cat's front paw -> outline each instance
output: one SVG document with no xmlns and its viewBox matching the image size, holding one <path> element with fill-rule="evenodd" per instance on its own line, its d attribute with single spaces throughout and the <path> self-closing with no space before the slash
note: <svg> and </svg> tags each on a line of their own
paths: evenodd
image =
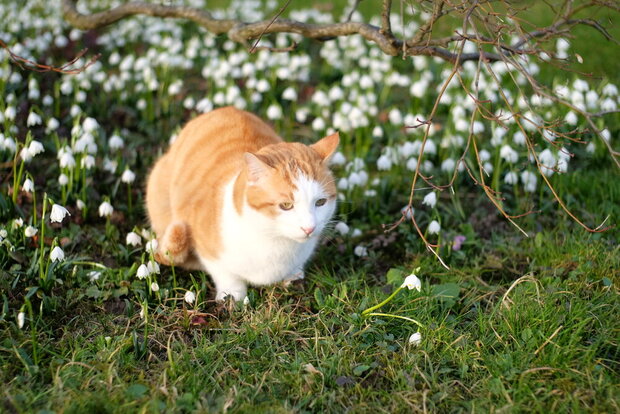
<svg viewBox="0 0 620 414">
<path fill-rule="evenodd" d="M 247 291 L 248 290 L 245 289 L 241 290 L 236 290 L 218 291 L 215 298 L 217 302 L 221 302 L 225 301 L 227 297 L 232 296 L 232 297 L 236 302 L 240 302 L 244 300 L 247 296 Z"/>
</svg>

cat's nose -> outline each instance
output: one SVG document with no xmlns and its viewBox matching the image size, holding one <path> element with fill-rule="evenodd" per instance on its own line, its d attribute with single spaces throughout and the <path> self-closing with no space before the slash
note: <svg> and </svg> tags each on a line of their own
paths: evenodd
<svg viewBox="0 0 620 414">
<path fill-rule="evenodd" d="M 311 227 L 301 227 L 302 231 L 308 236 L 310 236 L 313 232 L 315 229 L 315 227 L 313 226 Z"/>
</svg>

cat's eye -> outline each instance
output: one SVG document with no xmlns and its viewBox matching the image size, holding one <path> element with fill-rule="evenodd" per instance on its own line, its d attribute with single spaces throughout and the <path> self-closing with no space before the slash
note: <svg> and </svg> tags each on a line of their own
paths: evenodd
<svg viewBox="0 0 620 414">
<path fill-rule="evenodd" d="M 282 202 L 284 203 L 280 203 L 279 206 L 282 210 L 291 210 L 293 207 L 293 203 L 291 202 Z"/>
<path fill-rule="evenodd" d="M 325 205 L 325 204 L 327 201 L 328 200 L 324 198 L 320 198 L 322 199 L 318 199 L 315 203 L 315 206 L 319 207 Z"/>
</svg>

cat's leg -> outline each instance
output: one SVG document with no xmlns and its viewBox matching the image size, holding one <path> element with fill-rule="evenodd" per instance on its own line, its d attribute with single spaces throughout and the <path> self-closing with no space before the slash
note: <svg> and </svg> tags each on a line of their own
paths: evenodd
<svg viewBox="0 0 620 414">
<path fill-rule="evenodd" d="M 287 277 L 283 280 L 283 284 L 286 288 L 287 287 L 293 282 L 298 280 L 302 280 L 305 278 L 305 274 L 303 270 L 304 269 L 297 269 L 299 270 L 295 272 L 291 275 Z"/>
<path fill-rule="evenodd" d="M 159 245 L 158 250 L 155 255 L 156 260 L 162 264 L 171 265 L 173 264 L 183 266 L 190 255 L 192 247 L 190 228 L 184 221 L 174 221 L 167 226 L 164 232 L 163 236 L 159 237 Z"/>
<path fill-rule="evenodd" d="M 228 296 L 232 296 L 235 301 L 242 301 L 247 295 L 247 287 L 246 282 L 234 275 L 227 272 L 218 271 L 210 274 L 216 286 L 216 301 L 222 301 Z"/>
</svg>

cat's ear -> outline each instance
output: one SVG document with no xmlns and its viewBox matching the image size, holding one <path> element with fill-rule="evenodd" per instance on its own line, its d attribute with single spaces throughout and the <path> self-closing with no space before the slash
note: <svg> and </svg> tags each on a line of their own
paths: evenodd
<svg viewBox="0 0 620 414">
<path fill-rule="evenodd" d="M 336 150 L 338 146 L 339 142 L 339 131 L 332 134 L 323 138 L 314 144 L 309 146 L 318 153 L 325 163 L 327 163 Z"/>
<path fill-rule="evenodd" d="M 262 178 L 266 176 L 271 172 L 272 168 L 260 159 L 257 155 L 247 152 L 243 154 L 248 168 L 248 180 L 250 184 L 254 184 Z"/>
</svg>

